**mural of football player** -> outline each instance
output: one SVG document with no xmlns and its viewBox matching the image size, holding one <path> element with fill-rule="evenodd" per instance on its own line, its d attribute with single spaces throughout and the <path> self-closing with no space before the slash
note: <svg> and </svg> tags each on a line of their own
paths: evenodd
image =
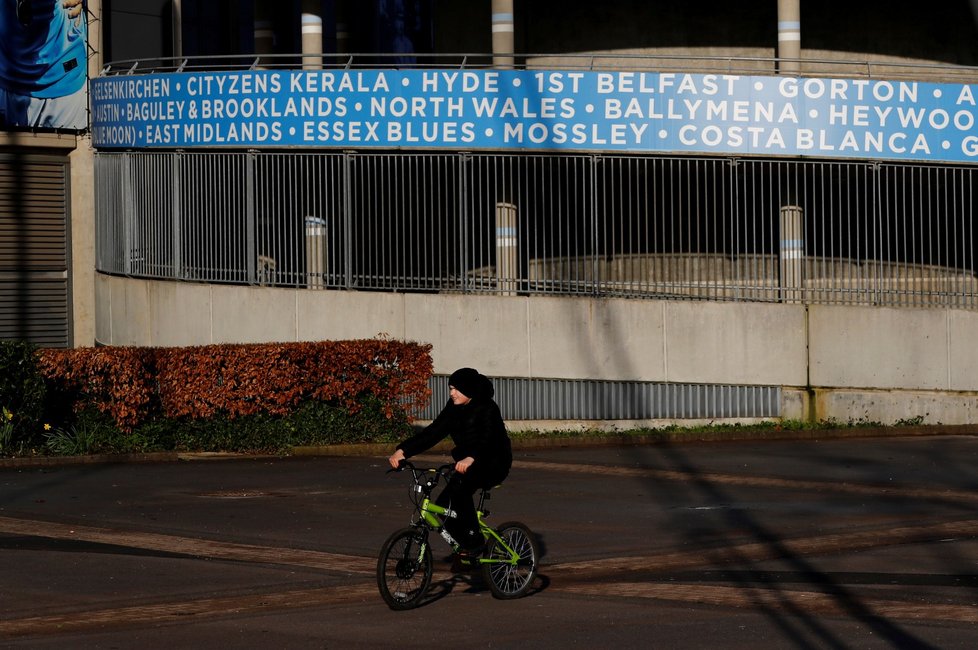
<svg viewBox="0 0 978 650">
<path fill-rule="evenodd" d="M 64 129 L 81 130 L 87 128 L 87 29 L 85 0 L 0 0 L 0 128 Z"/>
</svg>

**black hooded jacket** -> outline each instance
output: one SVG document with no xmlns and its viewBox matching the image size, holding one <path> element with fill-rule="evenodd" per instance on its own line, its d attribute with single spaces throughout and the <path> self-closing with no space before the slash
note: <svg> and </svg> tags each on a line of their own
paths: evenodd
<svg viewBox="0 0 978 650">
<path fill-rule="evenodd" d="M 498 407 L 494 400 L 494 389 L 489 379 L 480 374 L 480 389 L 467 404 L 457 406 L 450 400 L 432 423 L 419 433 L 400 444 L 397 448 L 404 451 L 407 458 L 424 452 L 450 435 L 455 446 L 451 453 L 455 461 L 468 457 L 474 458 L 473 468 L 488 476 L 507 474 L 512 463 L 511 445 Z"/>
</svg>

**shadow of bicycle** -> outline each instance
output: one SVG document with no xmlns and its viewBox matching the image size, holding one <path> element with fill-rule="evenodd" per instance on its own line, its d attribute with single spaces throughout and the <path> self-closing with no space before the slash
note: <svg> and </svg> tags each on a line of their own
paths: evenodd
<svg viewBox="0 0 978 650">
<path fill-rule="evenodd" d="M 467 594 L 475 594 L 492 593 L 483 576 L 481 568 L 477 567 L 463 567 L 453 566 L 453 557 L 449 556 L 442 561 L 451 567 L 440 571 L 436 570 L 435 577 L 425 596 L 416 607 L 424 607 L 432 604 L 455 592 Z M 530 597 L 544 591 L 549 587 L 551 582 L 548 576 L 538 571 L 531 587 L 521 598 Z M 542 558 L 545 554 L 543 540 L 538 540 Z"/>
</svg>

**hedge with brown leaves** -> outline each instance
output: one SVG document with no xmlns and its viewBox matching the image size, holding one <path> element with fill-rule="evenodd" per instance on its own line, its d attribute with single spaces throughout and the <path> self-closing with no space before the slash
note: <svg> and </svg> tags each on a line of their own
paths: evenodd
<svg viewBox="0 0 978 650">
<path fill-rule="evenodd" d="M 259 344 L 229 344 L 176 348 L 105 347 L 41 351 L 40 360 L 41 373 L 62 392 L 77 395 L 76 409 L 92 406 L 112 417 L 122 431 L 128 431 L 158 414 L 166 418 L 204 419 L 219 414 L 232 418 L 261 413 L 286 416 L 309 399 L 338 405 L 355 414 L 366 397 L 379 399 L 388 418 L 401 411 L 412 412 L 425 406 L 430 396 L 428 381 L 432 371 L 430 345 L 388 340 L 355 340 L 351 341 Z"/>
<path fill-rule="evenodd" d="M 146 348 L 122 347 L 102 347 L 98 348 L 60 349 L 44 349 L 39 351 L 39 367 L 43 376 L 59 392 L 77 396 L 76 408 L 92 405 L 102 412 L 110 415 L 122 430 L 129 431 L 147 417 L 154 392 L 152 384 L 153 350 Z"/>
</svg>

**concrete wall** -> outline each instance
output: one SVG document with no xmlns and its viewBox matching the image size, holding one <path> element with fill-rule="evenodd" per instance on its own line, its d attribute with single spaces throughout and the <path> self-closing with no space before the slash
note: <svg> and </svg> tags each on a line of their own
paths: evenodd
<svg viewBox="0 0 978 650">
<path fill-rule="evenodd" d="M 494 376 L 719 384 L 777 385 L 785 388 L 784 417 L 885 422 L 916 419 L 931 423 L 956 424 L 978 422 L 974 396 L 978 388 L 978 346 L 974 345 L 978 313 L 943 309 L 899 309 L 742 303 L 541 297 L 512 297 L 297 290 L 151 281 L 96 275 L 97 341 L 114 345 L 176 346 L 229 342 L 291 341 L 387 337 L 431 343 L 435 373 L 446 373 L 467 364 Z"/>
</svg>

